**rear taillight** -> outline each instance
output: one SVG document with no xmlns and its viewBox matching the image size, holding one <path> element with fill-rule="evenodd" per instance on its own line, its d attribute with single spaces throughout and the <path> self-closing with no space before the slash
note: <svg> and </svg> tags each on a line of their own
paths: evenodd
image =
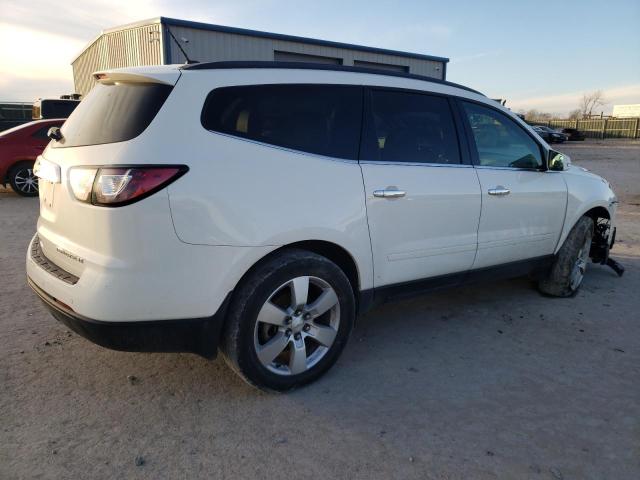
<svg viewBox="0 0 640 480">
<path fill-rule="evenodd" d="M 69 177 L 70 186 L 76 199 L 80 201 L 100 206 L 121 206 L 136 202 L 158 191 L 177 179 L 188 171 L 188 166 L 130 166 L 120 167 L 113 167 L 94 168 L 88 167 L 75 167 L 70 170 Z"/>
<path fill-rule="evenodd" d="M 69 179 L 72 190 L 76 199 L 85 202 L 90 202 L 94 179 L 98 170 L 94 168 L 71 168 L 69 175 Z"/>
</svg>

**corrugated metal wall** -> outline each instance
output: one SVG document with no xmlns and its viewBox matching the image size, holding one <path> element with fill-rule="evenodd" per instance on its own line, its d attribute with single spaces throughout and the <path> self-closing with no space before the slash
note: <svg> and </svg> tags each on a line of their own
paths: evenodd
<svg viewBox="0 0 640 480">
<path fill-rule="evenodd" d="M 173 25 L 168 27 L 177 39 L 186 38 L 190 43 L 180 43 L 191 59 L 203 62 L 208 61 L 253 60 L 274 61 L 274 51 L 287 52 L 341 59 L 344 66 L 353 66 L 355 60 L 407 67 L 410 73 L 442 79 L 444 70 L 442 62 L 355 50 L 287 41 L 191 28 Z M 168 45 L 168 63 L 184 63 L 185 59 L 173 40 L 166 34 L 165 41 Z"/>
<path fill-rule="evenodd" d="M 99 70 L 131 66 L 152 65 L 163 64 L 162 48 L 161 27 L 158 23 L 150 25 L 121 30 L 103 34 L 86 49 L 72 64 L 76 92 L 85 96 L 95 84 L 92 73 Z"/>
<path fill-rule="evenodd" d="M 397 70 L 440 79 L 444 78 L 444 65 L 441 61 L 407 57 L 396 55 L 314 44 L 216 31 L 174 25 L 168 26 L 155 22 L 147 25 L 124 28 L 105 33 L 99 37 L 72 63 L 76 92 L 85 96 L 95 84 L 92 73 L 99 70 L 129 66 L 156 65 L 164 63 L 163 49 L 167 52 L 166 63 L 184 63 L 185 59 L 175 42 L 163 29 L 170 29 L 192 60 L 201 62 L 218 61 L 249 61 L 253 60 L 274 61 L 274 51 L 286 53 L 326 57 L 334 60 L 338 59 L 346 66 L 353 66 L 355 61 L 384 64 L 390 69 L 397 65 Z M 188 39 L 187 43 L 181 39 Z"/>
</svg>

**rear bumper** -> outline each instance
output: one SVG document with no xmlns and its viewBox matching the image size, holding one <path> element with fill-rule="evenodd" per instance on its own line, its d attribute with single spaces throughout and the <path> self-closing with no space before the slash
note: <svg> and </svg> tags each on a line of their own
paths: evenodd
<svg viewBox="0 0 640 480">
<path fill-rule="evenodd" d="M 205 318 L 172 320 L 144 321 L 129 321 L 109 322 L 94 320 L 75 313 L 67 306 L 46 293 L 28 277 L 28 283 L 56 319 L 78 334 L 98 345 L 114 350 L 136 352 L 185 352 L 194 353 L 207 358 L 215 358 L 225 316 L 231 293 L 229 293 L 218 310 L 213 316 Z"/>
<path fill-rule="evenodd" d="M 66 305 L 78 315 L 101 322 L 126 322 L 171 321 L 177 319 L 209 318 L 219 310 L 229 292 L 233 291 L 239 279 L 256 261 L 275 247 L 252 248 L 200 246 L 188 245 L 179 241 L 171 229 L 171 235 L 147 235 L 154 241 L 146 242 L 141 239 L 124 241 L 119 255 L 110 251 L 103 253 L 72 243 L 65 242 L 65 238 L 52 233 L 44 227 L 32 240 L 26 253 L 26 271 L 29 279 L 49 296 Z M 59 248 L 78 257 L 82 265 L 81 270 L 69 268 L 66 258 L 56 254 Z M 47 242 L 48 250 L 42 247 Z"/>
</svg>

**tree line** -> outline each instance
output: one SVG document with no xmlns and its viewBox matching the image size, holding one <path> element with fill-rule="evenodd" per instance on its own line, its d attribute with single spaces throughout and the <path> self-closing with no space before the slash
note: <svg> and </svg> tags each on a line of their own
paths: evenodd
<svg viewBox="0 0 640 480">
<path fill-rule="evenodd" d="M 597 109 L 607 103 L 604 94 L 602 90 L 597 90 L 592 92 L 583 94 L 577 109 L 572 110 L 566 118 L 573 120 L 579 120 L 591 117 Z M 531 109 L 529 110 L 521 110 L 517 113 L 523 114 L 526 119 L 549 120 L 557 117 L 557 115 L 535 109 Z"/>
</svg>

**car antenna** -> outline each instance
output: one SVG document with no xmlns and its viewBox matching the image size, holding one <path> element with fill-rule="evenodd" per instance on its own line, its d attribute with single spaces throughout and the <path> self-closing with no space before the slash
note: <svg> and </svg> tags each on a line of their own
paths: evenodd
<svg viewBox="0 0 640 480">
<path fill-rule="evenodd" d="M 195 64 L 199 63 L 198 61 L 190 59 L 178 40 L 173 34 L 170 29 L 170 27 L 166 26 L 167 31 L 178 47 L 184 56 L 186 60 L 185 64 Z M 187 43 L 188 43 L 188 39 L 182 39 Z"/>
</svg>

